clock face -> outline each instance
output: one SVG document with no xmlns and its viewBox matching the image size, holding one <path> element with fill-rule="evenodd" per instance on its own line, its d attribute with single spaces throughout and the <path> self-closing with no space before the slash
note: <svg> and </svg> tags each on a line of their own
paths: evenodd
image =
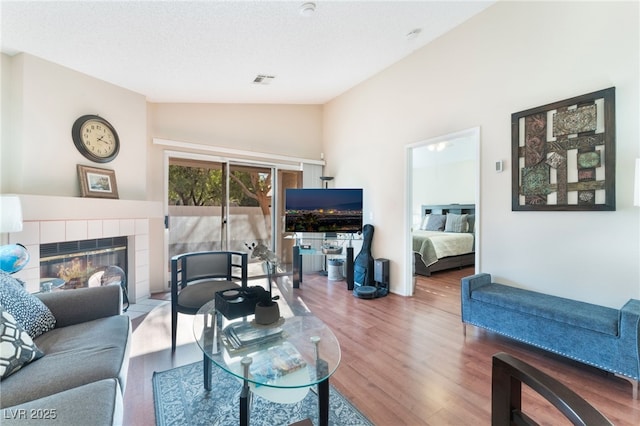
<svg viewBox="0 0 640 426">
<path fill-rule="evenodd" d="M 93 161 L 103 163 L 111 161 L 117 156 L 119 149 L 119 138 L 114 128 L 107 121 L 100 117 L 91 115 L 87 115 L 79 118 L 74 124 L 72 131 L 74 143 L 80 152 L 87 158 Z"/>
</svg>

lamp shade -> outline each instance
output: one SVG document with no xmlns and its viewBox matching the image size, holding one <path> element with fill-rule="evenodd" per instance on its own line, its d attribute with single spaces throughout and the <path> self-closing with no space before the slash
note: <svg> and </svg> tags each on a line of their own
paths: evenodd
<svg viewBox="0 0 640 426">
<path fill-rule="evenodd" d="M 19 197 L 14 195 L 0 195 L 0 232 L 6 233 L 22 231 L 23 224 L 21 203 Z"/>
<path fill-rule="evenodd" d="M 634 205 L 636 206 L 640 206 L 640 159 L 636 159 L 635 168 L 634 190 Z"/>
</svg>

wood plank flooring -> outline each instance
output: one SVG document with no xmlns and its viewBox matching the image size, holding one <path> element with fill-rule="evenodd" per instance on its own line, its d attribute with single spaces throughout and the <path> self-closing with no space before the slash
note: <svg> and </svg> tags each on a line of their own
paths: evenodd
<svg viewBox="0 0 640 426">
<path fill-rule="evenodd" d="M 586 399 L 617 425 L 640 425 L 640 401 L 631 399 L 631 384 L 612 375 L 470 326 L 465 337 L 460 320 L 460 278 L 473 274 L 473 267 L 418 278 L 414 297 L 403 297 L 392 294 L 381 299 L 365 300 L 353 297 L 343 281 L 328 281 L 324 275 L 306 275 L 300 289 L 284 289 L 284 296 L 293 304 L 308 309 L 331 327 L 341 344 L 342 358 L 340 366 L 331 379 L 332 384 L 341 392 L 376 425 L 489 425 L 491 405 L 491 356 L 497 352 L 504 351 L 524 360 L 563 382 Z M 170 308 L 167 304 L 134 321 L 132 352 L 125 398 L 125 424 L 138 426 L 155 425 L 151 377 L 154 371 L 160 371 L 201 360 L 201 353 L 193 341 L 190 316 L 180 315 L 179 320 L 178 347 L 174 355 L 170 350 Z M 541 425 L 569 425 L 554 408 L 525 388 L 522 405 Z M 168 299 L 167 294 L 153 296 Z"/>
</svg>

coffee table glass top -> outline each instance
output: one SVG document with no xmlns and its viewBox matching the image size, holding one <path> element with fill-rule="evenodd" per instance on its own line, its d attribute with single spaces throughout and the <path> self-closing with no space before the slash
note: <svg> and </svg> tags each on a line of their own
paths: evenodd
<svg viewBox="0 0 640 426">
<path fill-rule="evenodd" d="M 219 367 L 240 379 L 246 379 L 256 387 L 265 386 L 276 388 L 296 388 L 309 387 L 329 378 L 339 365 L 341 356 L 339 342 L 329 327 L 316 317 L 312 315 L 291 316 L 284 318 L 269 326 L 254 324 L 253 315 L 232 320 L 227 319 L 215 310 L 215 301 L 210 301 L 199 310 L 194 319 L 194 336 L 200 348 L 210 360 Z M 245 378 L 243 360 L 248 366 L 248 374 Z"/>
</svg>

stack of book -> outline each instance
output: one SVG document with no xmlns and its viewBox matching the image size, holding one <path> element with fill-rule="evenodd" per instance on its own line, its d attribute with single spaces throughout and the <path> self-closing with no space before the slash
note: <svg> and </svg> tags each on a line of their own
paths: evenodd
<svg viewBox="0 0 640 426">
<path fill-rule="evenodd" d="M 257 380 L 263 383 L 268 383 L 307 366 L 307 364 L 295 346 L 288 342 L 282 342 L 281 344 L 275 345 L 263 351 L 261 351 L 252 356 L 253 360 L 250 366 L 250 374 Z"/>
<path fill-rule="evenodd" d="M 235 351 L 252 348 L 265 343 L 270 343 L 278 340 L 282 337 L 283 331 L 282 327 L 262 328 L 258 328 L 247 322 L 238 322 L 228 325 L 223 331 L 225 343 L 230 351 Z"/>
</svg>

